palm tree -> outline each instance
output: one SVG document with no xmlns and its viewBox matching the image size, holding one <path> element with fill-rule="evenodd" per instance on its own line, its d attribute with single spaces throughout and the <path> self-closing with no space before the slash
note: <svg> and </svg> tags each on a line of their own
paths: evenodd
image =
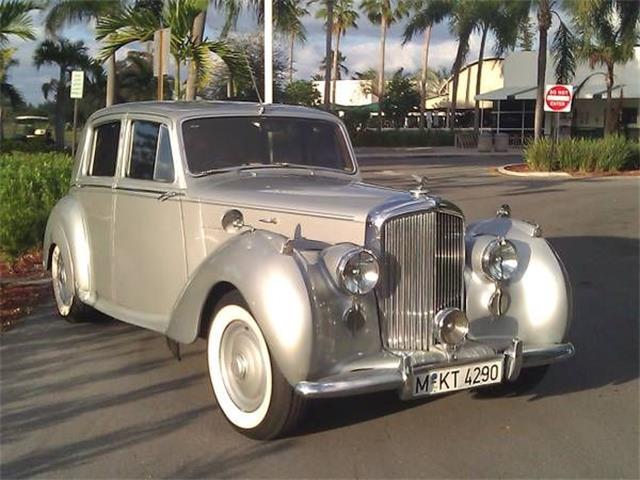
<svg viewBox="0 0 640 480">
<path fill-rule="evenodd" d="M 182 87 L 179 68 L 188 62 L 194 70 L 198 82 L 204 83 L 212 73 L 213 64 L 210 54 L 214 53 L 237 75 L 247 74 L 247 63 L 245 58 L 223 39 L 213 41 L 203 38 L 199 41 L 193 37 L 192 32 L 195 19 L 203 10 L 202 0 L 167 0 L 158 18 L 154 18 L 144 11 L 130 6 L 124 8 L 119 12 L 100 18 L 97 24 L 97 38 L 103 40 L 104 44 L 99 53 L 99 58 L 107 58 L 120 48 L 134 42 L 145 42 L 152 39 L 159 22 L 161 26 L 171 27 L 170 52 L 176 64 L 175 90 L 177 99 L 182 99 Z"/>
<path fill-rule="evenodd" d="M 548 31 L 552 23 L 552 8 L 556 0 L 537 0 L 537 15 L 539 42 L 538 45 L 537 71 L 537 80 L 536 99 L 534 121 L 534 138 L 537 139 L 541 137 L 543 131 L 544 115 L 544 93 L 546 74 L 547 55 L 548 43 Z"/>
<path fill-rule="evenodd" d="M 57 40 L 45 40 L 39 44 L 34 53 L 33 58 L 34 64 L 38 69 L 42 66 L 53 65 L 57 65 L 59 69 L 59 75 L 57 80 L 52 84 L 55 88 L 56 93 L 55 100 L 55 131 L 56 147 L 60 149 L 64 148 L 64 108 L 67 97 L 66 93 L 67 79 L 72 69 L 76 68 L 89 69 L 92 67 L 91 60 L 87 53 L 87 48 L 82 41 L 74 42 L 62 38 Z"/>
<path fill-rule="evenodd" d="M 434 23 L 439 23 L 450 7 L 444 2 L 440 2 L 434 3 L 427 0 L 418 0 L 411 4 L 414 14 L 404 32 L 403 46 L 409 41 L 418 33 L 423 33 L 424 37 L 422 63 L 421 73 L 418 83 L 420 92 L 420 108 L 419 128 L 424 131 L 425 125 L 425 107 L 428 87 L 429 73 L 428 63 L 432 28 Z"/>
<path fill-rule="evenodd" d="M 449 19 L 449 30 L 458 40 L 458 46 L 452 69 L 452 88 L 448 119 L 450 128 L 454 130 L 457 105 L 457 101 L 459 78 L 459 74 L 468 53 L 470 36 L 477 27 L 477 3 L 473 0 L 432 0 L 420 5 L 418 12 L 409 20 L 404 35 L 405 39 L 410 39 L 418 32 L 424 31 L 427 27 L 441 22 L 445 19 Z"/>
<path fill-rule="evenodd" d="M 496 42 L 494 52 L 496 56 L 500 56 L 507 50 L 514 48 L 517 42 L 519 27 L 524 20 L 528 18 L 530 6 L 526 1 L 518 0 L 485 0 L 475 4 L 477 24 L 481 34 L 481 40 L 478 58 L 476 82 L 475 95 L 480 95 L 485 46 L 488 33 L 493 32 Z M 474 133 L 478 135 L 480 126 L 480 102 L 475 100 Z"/>
<path fill-rule="evenodd" d="M 344 36 L 349 28 L 358 28 L 357 23 L 359 16 L 358 12 L 354 8 L 354 4 L 353 0 L 336 0 L 334 7 L 332 31 L 335 37 L 335 47 L 331 64 L 332 74 L 332 84 L 331 103 L 335 103 L 337 81 L 339 76 L 338 65 L 341 57 L 340 48 L 340 41 L 342 36 Z M 317 18 L 322 18 L 326 19 L 327 13 L 325 8 L 320 8 L 316 14 Z"/>
<path fill-rule="evenodd" d="M 9 106 L 13 109 L 23 106 L 25 102 L 22 96 L 15 86 L 8 82 L 8 70 L 12 67 L 18 65 L 18 61 L 12 57 L 16 49 L 8 48 L 0 49 L 0 142 L 4 139 L 4 133 L 2 120 L 2 116 L 5 106 Z"/>
<path fill-rule="evenodd" d="M 11 35 L 23 40 L 33 40 L 35 37 L 33 23 L 29 13 L 33 10 L 41 8 L 36 2 L 28 0 L 4 0 L 0 5 L 0 45 L 7 43 Z"/>
<path fill-rule="evenodd" d="M 606 70 L 605 74 L 607 94 L 605 118 L 605 134 L 610 134 L 615 132 L 617 128 L 617 109 L 613 106 L 612 97 L 612 92 L 615 80 L 615 64 L 625 64 L 634 57 L 634 47 L 637 43 L 639 34 L 638 27 L 640 5 L 636 1 L 616 0 L 594 0 L 572 4 L 577 33 L 576 37 L 581 40 L 578 46 L 578 55 L 587 60 L 593 69 L 596 65 L 604 66 Z"/>
<path fill-rule="evenodd" d="M 298 0 L 292 0 L 290 3 L 290 9 L 282 13 L 277 19 L 278 30 L 287 38 L 289 44 L 288 65 L 288 80 L 290 84 L 293 80 L 294 66 L 294 52 L 296 40 L 302 43 L 306 42 L 306 29 L 300 19 L 309 13 L 303 3 Z"/>
<path fill-rule="evenodd" d="M 407 14 L 408 5 L 405 0 L 362 0 L 361 4 L 361 8 L 366 14 L 371 23 L 380 25 L 380 62 L 378 82 L 379 101 L 378 110 L 378 130 L 381 131 L 383 122 L 381 105 L 384 97 L 384 81 L 385 59 L 385 47 L 388 27 Z"/>
<path fill-rule="evenodd" d="M 127 0 L 52 0 L 52 5 L 47 14 L 45 21 L 45 29 L 48 34 L 54 36 L 63 28 L 67 25 L 94 20 L 96 21 L 105 16 L 110 15 L 122 10 L 127 2 Z M 107 71 L 107 85 L 105 103 L 106 106 L 110 106 L 114 103 L 116 86 L 116 67 L 115 52 L 106 59 Z"/>
</svg>

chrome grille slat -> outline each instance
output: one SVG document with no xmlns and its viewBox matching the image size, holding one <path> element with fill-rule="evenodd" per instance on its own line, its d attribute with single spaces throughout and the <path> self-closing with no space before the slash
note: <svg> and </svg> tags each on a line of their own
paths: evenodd
<svg viewBox="0 0 640 480">
<path fill-rule="evenodd" d="M 383 279 L 377 291 L 381 309 L 381 331 L 385 346 L 393 350 L 428 350 L 432 344 L 432 324 L 435 314 L 443 308 L 450 307 L 464 308 L 464 285 L 463 280 L 464 258 L 464 223 L 461 216 L 447 212 L 430 210 L 389 218 L 383 225 L 381 238 Z"/>
</svg>

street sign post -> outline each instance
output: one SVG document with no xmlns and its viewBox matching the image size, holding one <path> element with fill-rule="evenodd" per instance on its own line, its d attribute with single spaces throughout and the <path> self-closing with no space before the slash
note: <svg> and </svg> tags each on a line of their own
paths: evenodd
<svg viewBox="0 0 640 480">
<path fill-rule="evenodd" d="M 560 132 L 560 113 L 570 113 L 571 111 L 573 100 L 573 95 L 574 89 L 573 85 L 566 85 L 558 84 L 554 85 L 546 85 L 544 99 L 544 112 L 555 112 L 555 136 L 556 142 L 559 138 Z"/>
<path fill-rule="evenodd" d="M 166 29 L 157 30 L 154 34 L 154 76 L 158 78 L 157 99 L 158 101 L 164 100 L 164 76 L 166 68 L 169 63 L 170 44 L 171 32 L 170 28 L 164 28 Z"/>
<path fill-rule="evenodd" d="M 84 71 L 72 71 L 71 75 L 70 98 L 74 99 L 73 123 L 72 140 L 72 156 L 75 156 L 77 123 L 78 109 L 78 99 L 83 98 L 84 82 Z"/>
</svg>

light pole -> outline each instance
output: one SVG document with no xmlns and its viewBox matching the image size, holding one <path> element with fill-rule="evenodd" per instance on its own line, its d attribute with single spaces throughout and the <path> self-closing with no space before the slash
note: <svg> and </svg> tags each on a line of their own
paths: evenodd
<svg viewBox="0 0 640 480">
<path fill-rule="evenodd" d="M 264 103 L 269 104 L 273 103 L 273 9 L 272 0 L 265 0 L 264 5 Z"/>
</svg>

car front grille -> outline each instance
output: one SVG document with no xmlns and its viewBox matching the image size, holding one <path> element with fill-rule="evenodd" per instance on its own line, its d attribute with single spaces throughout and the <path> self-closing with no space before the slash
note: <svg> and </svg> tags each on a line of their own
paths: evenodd
<svg viewBox="0 0 640 480">
<path fill-rule="evenodd" d="M 383 343 L 388 348 L 394 350 L 428 350 L 432 344 L 433 318 L 439 310 L 449 307 L 464 308 L 464 222 L 461 216 L 447 212 L 431 210 L 412 213 L 390 218 L 383 224 L 381 232 L 381 244 L 382 252 L 381 267 L 382 277 L 377 292 L 381 313 L 381 327 Z"/>
</svg>

